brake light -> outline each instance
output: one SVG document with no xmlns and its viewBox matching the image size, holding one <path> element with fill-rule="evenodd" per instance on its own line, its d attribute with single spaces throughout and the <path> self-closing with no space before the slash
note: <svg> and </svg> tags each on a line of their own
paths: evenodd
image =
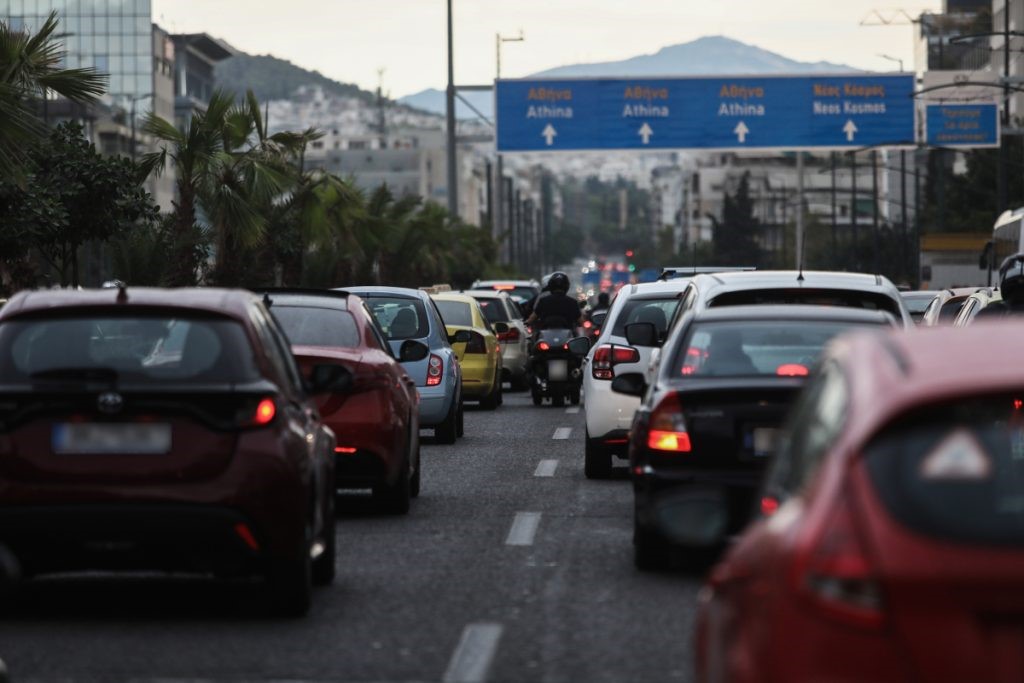
<svg viewBox="0 0 1024 683">
<path fill-rule="evenodd" d="M 777 511 L 780 506 L 780 503 L 778 499 L 772 496 L 765 496 L 761 498 L 760 505 L 761 514 L 764 516 L 771 516 Z"/>
<path fill-rule="evenodd" d="M 354 454 L 357 452 L 357 448 L 351 447 L 337 446 L 334 450 L 335 453 L 344 454 Z"/>
<path fill-rule="evenodd" d="M 255 426 L 264 426 L 270 424 L 276 415 L 277 411 L 275 401 L 271 398 L 263 398 L 257 404 L 249 420 L 250 425 Z"/>
<path fill-rule="evenodd" d="M 614 367 L 619 364 L 626 363 L 636 363 L 640 361 L 640 355 L 638 350 L 632 347 L 609 344 L 603 344 L 595 349 L 592 364 L 592 375 L 594 379 L 610 380 L 614 378 Z"/>
<path fill-rule="evenodd" d="M 582 325 L 584 329 L 590 329 L 592 326 L 592 322 L 588 320 L 583 322 L 583 325 Z"/>
<path fill-rule="evenodd" d="M 798 552 L 794 574 L 798 591 L 810 600 L 822 613 L 852 625 L 873 628 L 880 627 L 884 619 L 881 588 L 874 574 L 863 541 L 857 531 L 847 495 L 840 495 L 828 516 L 808 545 Z"/>
<path fill-rule="evenodd" d="M 482 335 L 476 332 L 471 332 L 471 337 L 465 348 L 465 353 L 470 354 L 486 354 L 487 352 L 486 341 Z"/>
<path fill-rule="evenodd" d="M 791 364 L 785 364 L 781 365 L 777 368 L 776 373 L 779 376 L 787 376 L 791 377 L 802 376 L 807 376 L 809 372 L 808 368 L 801 364 L 793 363 Z"/>
<path fill-rule="evenodd" d="M 234 530 L 237 536 L 253 551 L 259 551 L 260 547 L 251 530 L 245 523 L 238 523 L 234 526 Z"/>
<path fill-rule="evenodd" d="M 652 412 L 648 424 L 648 432 L 647 445 L 649 449 L 666 452 L 686 453 L 691 452 L 692 447 L 689 435 L 687 431 L 681 404 L 677 394 L 672 393 L 664 397 L 658 404 Z"/>
<path fill-rule="evenodd" d="M 508 332 L 502 333 L 497 335 L 499 340 L 503 342 L 517 342 L 520 338 L 520 333 L 518 328 L 510 328 Z"/>
<path fill-rule="evenodd" d="M 441 383 L 443 375 L 443 360 L 437 355 L 431 354 L 429 358 L 426 381 L 426 386 L 436 386 Z"/>
<path fill-rule="evenodd" d="M 540 341 L 537 345 L 537 349 L 540 351 L 549 351 L 551 347 L 549 343 L 545 341 Z"/>
</svg>

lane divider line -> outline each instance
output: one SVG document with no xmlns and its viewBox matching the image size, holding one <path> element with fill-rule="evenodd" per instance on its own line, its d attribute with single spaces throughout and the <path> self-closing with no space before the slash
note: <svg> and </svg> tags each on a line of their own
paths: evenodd
<svg viewBox="0 0 1024 683">
<path fill-rule="evenodd" d="M 534 473 L 534 477 L 553 477 L 557 468 L 559 461 L 555 459 L 546 459 L 539 462 Z"/>
<path fill-rule="evenodd" d="M 556 440 L 565 440 L 569 439 L 572 433 L 572 427 L 558 427 L 555 431 L 552 438 Z"/>
<path fill-rule="evenodd" d="M 503 632 L 503 625 L 495 623 L 477 623 L 467 625 L 462 632 L 460 639 L 442 679 L 443 683 L 486 683 L 490 668 Z"/>
<path fill-rule="evenodd" d="M 515 546 L 528 546 L 533 545 L 534 540 L 541 518 L 542 514 L 538 512 L 517 512 L 514 519 L 506 540 L 506 545 Z"/>
<path fill-rule="evenodd" d="M 579 414 L 581 409 L 580 406 L 571 406 L 566 409 L 566 414 L 572 415 Z"/>
</svg>

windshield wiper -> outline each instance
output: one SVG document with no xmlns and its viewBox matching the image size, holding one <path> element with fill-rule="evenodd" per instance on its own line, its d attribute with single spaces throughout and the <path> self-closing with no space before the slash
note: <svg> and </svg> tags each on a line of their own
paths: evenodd
<svg viewBox="0 0 1024 683">
<path fill-rule="evenodd" d="M 116 384 L 119 376 L 115 369 L 107 367 L 59 367 L 30 373 L 29 378 L 34 381 L 77 382 L 99 382 L 111 385 Z"/>
</svg>

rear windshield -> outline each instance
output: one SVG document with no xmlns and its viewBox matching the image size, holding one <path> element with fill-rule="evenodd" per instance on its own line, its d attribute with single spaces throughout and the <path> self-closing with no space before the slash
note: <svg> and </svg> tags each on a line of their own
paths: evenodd
<svg viewBox="0 0 1024 683">
<path fill-rule="evenodd" d="M 117 317 L 66 317 L 35 320 L 14 320 L 0 324 L 0 375 L 5 383 L 61 381 L 106 377 L 119 383 L 242 382 L 257 380 L 259 375 L 251 345 L 242 326 L 234 321 L 156 316 L 121 316 Z"/>
<path fill-rule="evenodd" d="M 918 314 L 923 315 L 928 308 L 931 302 L 936 297 L 932 296 L 914 296 L 912 297 L 904 297 L 903 299 L 908 311 L 912 314 Z"/>
<path fill-rule="evenodd" d="M 952 298 L 941 307 L 939 314 L 939 319 L 942 320 L 952 321 L 960 311 L 968 297 L 966 296 Z"/>
<path fill-rule="evenodd" d="M 388 340 L 420 339 L 429 336 L 429 328 L 426 311 L 422 301 L 418 299 L 395 297 L 373 297 L 365 299 L 377 320 Z"/>
<path fill-rule="evenodd" d="M 708 307 L 736 306 L 740 305 L 783 304 L 817 305 L 878 310 L 889 312 L 898 320 L 902 320 L 901 308 L 897 301 L 884 294 L 850 290 L 810 289 L 790 289 L 757 289 L 724 293 L 709 302 Z"/>
<path fill-rule="evenodd" d="M 659 334 L 663 334 L 667 329 L 668 323 L 672 318 L 680 302 L 678 295 L 669 298 L 657 299 L 639 299 L 633 298 L 626 301 L 618 313 L 612 331 L 613 335 L 624 337 L 626 325 L 639 322 L 649 322 L 654 324 Z"/>
<path fill-rule="evenodd" d="M 823 347 L 835 336 L 853 327 L 855 323 L 835 321 L 780 321 L 711 322 L 694 324 L 685 338 L 675 359 L 673 372 L 674 376 L 715 377 L 770 376 L 805 376 L 815 363 Z"/>
<path fill-rule="evenodd" d="M 338 309 L 308 306 L 289 306 L 276 301 L 271 311 L 285 332 L 291 344 L 299 346 L 341 347 L 350 348 L 359 347 L 359 332 L 354 318 L 350 313 Z"/>
<path fill-rule="evenodd" d="M 469 304 L 463 302 L 444 300 L 434 300 L 440 312 L 445 325 L 455 325 L 473 327 L 473 322 L 471 308 Z"/>
<path fill-rule="evenodd" d="M 1024 391 L 1018 394 L 973 398 L 959 398 L 954 402 L 922 408 L 902 418 L 875 437 L 865 450 L 865 459 L 871 480 L 885 506 L 897 520 L 922 534 L 969 543 L 1024 546 Z"/>
<path fill-rule="evenodd" d="M 485 317 L 488 321 L 493 323 L 498 322 L 508 322 L 509 318 L 504 307 L 502 300 L 498 299 L 478 299 L 479 306 L 480 305 Z"/>
</svg>

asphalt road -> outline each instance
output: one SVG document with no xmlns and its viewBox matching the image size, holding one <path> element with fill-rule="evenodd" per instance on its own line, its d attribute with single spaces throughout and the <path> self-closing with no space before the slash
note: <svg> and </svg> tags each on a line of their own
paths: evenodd
<svg viewBox="0 0 1024 683">
<path fill-rule="evenodd" d="M 335 584 L 317 590 L 311 615 L 301 620 L 272 619 L 262 611 L 257 586 L 163 577 L 65 577 L 37 581 L 14 610 L 0 615 L 0 658 L 7 663 L 13 683 L 32 681 L 338 681 L 647 682 L 691 680 L 693 611 L 700 578 L 683 570 L 647 575 L 633 569 L 631 549 L 631 493 L 625 476 L 603 483 L 583 478 L 583 414 L 567 408 L 532 407 L 526 394 L 510 394 L 497 412 L 467 411 L 466 437 L 453 446 L 424 445 L 423 492 L 406 518 L 376 514 L 367 496 L 343 496 L 339 511 L 339 571 Z"/>
</svg>

